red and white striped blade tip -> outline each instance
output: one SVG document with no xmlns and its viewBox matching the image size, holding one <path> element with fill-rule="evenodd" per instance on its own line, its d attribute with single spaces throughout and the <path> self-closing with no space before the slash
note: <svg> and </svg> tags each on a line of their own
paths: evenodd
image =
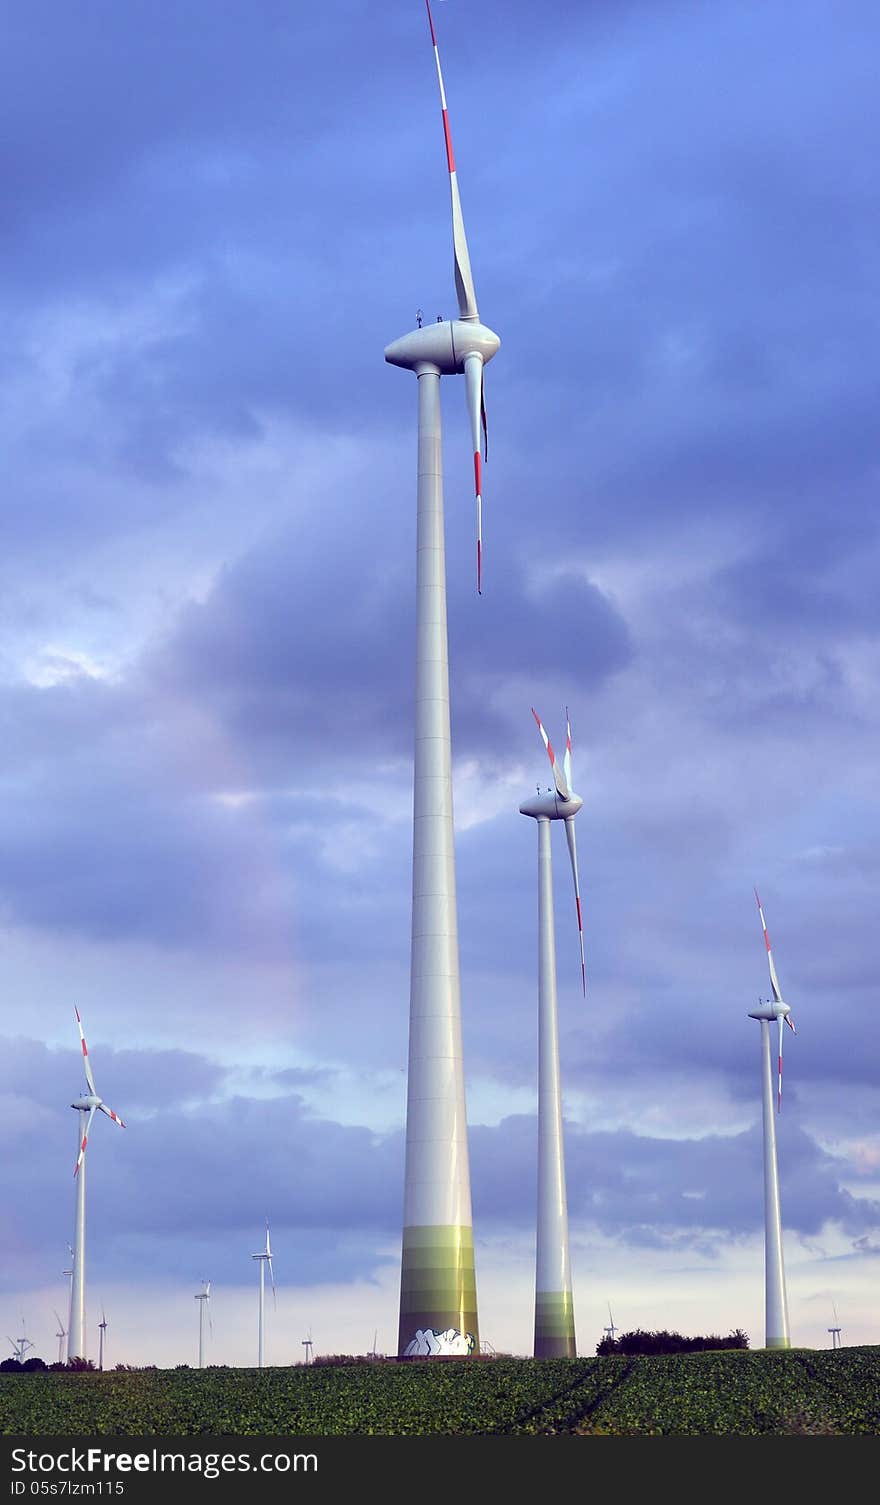
<svg viewBox="0 0 880 1505">
<path fill-rule="evenodd" d="M 454 256 L 454 277 L 459 307 L 459 317 L 468 320 L 478 320 L 478 312 L 457 181 L 457 176 L 440 57 L 429 0 L 425 0 L 438 79 L 446 151 L 451 191 Z"/>
<path fill-rule="evenodd" d="M 106 1114 L 115 1123 L 124 1129 L 126 1126 L 123 1120 L 103 1102 L 100 1105 L 100 1110 Z"/>
<path fill-rule="evenodd" d="M 78 1008 L 74 1006 L 81 1043 L 84 1068 L 86 1077 L 90 1090 L 93 1095 L 97 1095 L 90 1063 L 89 1058 L 88 1051 L 81 1019 Z"/>
</svg>

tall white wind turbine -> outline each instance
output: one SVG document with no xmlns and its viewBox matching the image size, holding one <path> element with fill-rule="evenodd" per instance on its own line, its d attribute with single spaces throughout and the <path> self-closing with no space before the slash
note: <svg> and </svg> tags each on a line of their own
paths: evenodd
<svg viewBox="0 0 880 1505">
<path fill-rule="evenodd" d="M 550 821 L 564 820 L 573 874 L 580 942 L 582 981 L 585 992 L 585 968 L 574 818 L 584 802 L 571 788 L 571 729 L 566 711 L 566 751 L 561 769 L 544 728 L 534 708 L 532 712 L 549 756 L 556 789 L 534 795 L 520 806 L 520 812 L 536 820 L 538 833 L 538 928 L 539 934 L 538 1007 L 538 1186 L 534 1355 L 543 1358 L 576 1356 L 565 1172 L 558 1034 L 556 960 L 550 831 Z"/>
<path fill-rule="evenodd" d="M 265 1249 L 251 1256 L 259 1262 L 259 1314 L 258 1337 L 258 1368 L 264 1368 L 265 1291 L 265 1271 L 268 1264 L 273 1296 L 273 1302 L 277 1308 L 276 1291 L 272 1262 L 269 1225 L 267 1220 L 266 1225 L 266 1240 Z"/>
<path fill-rule="evenodd" d="M 789 1008 L 782 998 L 761 901 L 755 888 L 755 894 L 765 941 L 773 998 L 748 1015 L 761 1023 L 761 1042 L 765 1235 L 765 1346 L 769 1349 L 790 1348 L 789 1320 L 783 1254 L 780 1194 L 774 1110 L 774 1097 L 770 1039 L 770 1024 L 776 1021 L 778 1028 L 776 1111 L 781 1111 L 784 1024 L 795 1031 Z"/>
<path fill-rule="evenodd" d="M 68 1360 L 86 1356 L 85 1273 L 85 1156 L 93 1120 L 97 1111 L 101 1111 L 120 1127 L 124 1128 L 125 1124 L 103 1101 L 97 1094 L 79 1010 L 75 1009 L 88 1092 L 73 1102 L 70 1106 L 80 1115 L 78 1137 L 79 1148 L 74 1173 L 77 1183 L 76 1212 L 71 1300 L 68 1340 Z"/>
<path fill-rule="evenodd" d="M 451 195 L 455 285 L 460 316 L 420 327 L 385 348 L 385 361 L 416 373 L 418 382 L 416 649 L 412 943 L 405 1181 L 398 1356 L 478 1353 L 479 1344 L 463 1067 L 453 819 L 440 400 L 440 376 L 463 374 L 472 442 L 477 524 L 477 587 L 482 587 L 482 435 L 486 434 L 483 367 L 499 349 L 499 337 L 480 322 L 463 220 L 442 74 L 429 0 L 425 0 L 438 80 Z"/>
<path fill-rule="evenodd" d="M 199 1304 L 199 1330 L 198 1363 L 199 1370 L 204 1367 L 205 1340 L 205 1315 L 210 1301 L 211 1281 L 207 1280 L 201 1293 L 196 1294 L 194 1298 Z M 208 1318 L 211 1334 L 213 1330 L 210 1314 L 208 1310 Z"/>
</svg>

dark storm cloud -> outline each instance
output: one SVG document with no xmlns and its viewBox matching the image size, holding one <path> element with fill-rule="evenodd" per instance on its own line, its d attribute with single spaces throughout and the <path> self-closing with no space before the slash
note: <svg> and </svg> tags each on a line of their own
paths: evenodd
<svg viewBox="0 0 880 1505">
<path fill-rule="evenodd" d="M 104 1042 L 101 1032 L 92 1032 L 87 1008 L 83 1005 L 83 1021 L 97 1087 L 108 1093 L 108 1100 L 123 1118 L 145 1111 L 177 1109 L 192 1101 L 202 1102 L 222 1086 L 227 1073 L 225 1069 L 195 1052 L 177 1049 L 150 1052 L 148 1073 L 144 1071 L 143 1053 L 130 1050 L 116 1050 Z M 70 1050 L 52 1049 L 41 1042 L 23 1037 L 5 1041 L 0 1072 L 5 1094 L 30 1101 L 36 1107 L 54 1107 L 86 1090 L 73 1005 L 69 1006 Z"/>
<path fill-rule="evenodd" d="M 186 1104 L 178 1087 L 168 1095 L 168 1078 L 185 1070 L 211 1091 L 219 1082 L 213 1065 L 177 1052 L 114 1052 L 102 1050 L 101 1071 L 143 1102 L 152 1096 L 150 1117 L 129 1113 L 124 1133 L 101 1120 L 91 1137 L 90 1219 L 109 1233 L 95 1250 L 96 1275 L 107 1273 L 122 1250 L 149 1250 L 152 1272 L 183 1272 L 181 1251 L 189 1241 L 211 1250 L 217 1278 L 241 1276 L 239 1249 L 269 1215 L 278 1244 L 295 1239 L 298 1282 L 350 1277 L 397 1236 L 403 1168 L 403 1133 L 382 1134 L 332 1121 L 332 1094 L 323 1115 L 307 1111 L 297 1094 L 259 1100 L 243 1097 Z M 567 1126 L 568 1201 L 574 1228 L 595 1228 L 624 1242 L 657 1246 L 691 1237 L 717 1253 L 725 1241 L 757 1233 L 763 1221 L 760 1131 L 681 1141 L 617 1133 L 587 1133 Z M 13 1042 L 12 1058 L 26 1064 L 12 1091 L 28 1112 L 17 1119 L 10 1175 L 10 1208 L 20 1209 L 27 1180 L 29 1217 L 13 1213 L 13 1244 L 27 1243 L 27 1249 L 63 1247 L 67 1211 L 64 1190 L 73 1137 L 60 1081 L 50 1089 L 60 1063 L 32 1042 Z M 486 1233 L 500 1226 L 530 1229 L 534 1214 L 535 1119 L 522 1116 L 471 1130 L 475 1228 Z M 844 1162 L 822 1150 L 802 1131 L 793 1131 L 784 1142 L 786 1228 L 813 1238 L 831 1221 L 854 1241 L 871 1236 L 880 1218 L 880 1205 L 843 1190 Z"/>
</svg>

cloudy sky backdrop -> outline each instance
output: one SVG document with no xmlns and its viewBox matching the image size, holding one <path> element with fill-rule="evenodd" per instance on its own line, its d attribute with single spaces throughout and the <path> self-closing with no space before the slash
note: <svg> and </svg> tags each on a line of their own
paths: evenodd
<svg viewBox="0 0 880 1505">
<path fill-rule="evenodd" d="M 269 1217 L 280 1292 L 268 1360 L 293 1362 L 310 1330 L 317 1352 L 392 1350 L 396 1339 L 408 1007 L 415 518 L 415 381 L 382 361 L 386 342 L 454 307 L 447 171 L 422 0 L 234 0 L 231 4 L 10 0 L 0 66 L 3 134 L 0 636 L 0 912 L 6 1117 L 0 1333 L 26 1332 L 51 1359 L 73 1224 L 76 1121 L 67 1105 L 83 1086 L 73 1007 L 82 1011 L 99 1090 L 129 1127 L 98 1121 L 89 1150 L 89 1332 L 106 1306 L 110 1362 L 194 1363 L 200 1279 L 215 1282 L 213 1359 L 255 1362 L 257 1250 Z M 576 1316 L 580 1350 L 592 1353 L 612 1304 L 617 1325 L 764 1333 L 758 1026 L 746 1016 L 769 985 L 752 885 L 760 887 L 784 993 L 794 1012 L 779 1140 L 792 1337 L 824 1347 L 835 1302 L 847 1342 L 876 1342 L 879 1235 L 877 885 L 880 876 L 878 527 L 877 12 L 872 0 L 717 0 L 713 2 L 437 0 L 436 17 L 480 311 L 504 342 L 487 375 L 490 447 L 485 483 L 483 599 L 474 592 L 472 471 L 461 381 L 443 382 L 455 788 L 465 1044 L 481 1330 L 496 1349 L 530 1351 L 534 1268 L 536 1012 L 536 829 L 516 808 L 548 771 L 528 708 L 535 703 L 556 739 L 571 707 L 589 982 L 583 1002 L 565 843 L 554 830 L 561 1035 Z"/>
</svg>

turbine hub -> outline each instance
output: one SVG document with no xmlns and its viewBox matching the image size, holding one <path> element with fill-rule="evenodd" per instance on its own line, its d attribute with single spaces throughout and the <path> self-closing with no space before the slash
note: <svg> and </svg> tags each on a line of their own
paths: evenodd
<svg viewBox="0 0 880 1505">
<path fill-rule="evenodd" d="M 418 370 L 419 366 L 435 367 L 442 376 L 463 373 L 465 357 L 478 353 L 485 364 L 496 354 L 500 346 L 500 338 L 486 326 L 476 321 L 459 320 L 424 325 L 388 345 L 384 353 L 386 362 L 411 370 Z"/>
<path fill-rule="evenodd" d="M 95 1096 L 89 1095 L 85 1095 L 69 1104 L 74 1110 L 88 1112 L 93 1108 L 97 1109 L 101 1104 L 101 1099 Z"/>
</svg>

